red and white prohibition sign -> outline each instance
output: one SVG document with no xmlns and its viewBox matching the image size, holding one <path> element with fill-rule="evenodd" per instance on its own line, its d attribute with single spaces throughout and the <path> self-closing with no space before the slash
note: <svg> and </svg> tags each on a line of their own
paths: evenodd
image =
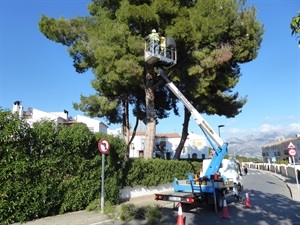
<svg viewBox="0 0 300 225">
<path fill-rule="evenodd" d="M 296 156 L 297 153 L 296 148 L 292 142 L 290 142 L 288 146 L 288 154 L 291 156 Z"/>
<path fill-rule="evenodd" d="M 108 153 L 110 149 L 110 145 L 109 141 L 105 138 L 102 138 L 98 143 L 98 149 L 102 154 L 106 154 Z"/>
</svg>

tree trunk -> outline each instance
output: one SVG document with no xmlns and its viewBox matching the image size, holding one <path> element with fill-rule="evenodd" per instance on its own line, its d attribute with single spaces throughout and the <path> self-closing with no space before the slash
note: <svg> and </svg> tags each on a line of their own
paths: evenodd
<svg viewBox="0 0 300 225">
<path fill-rule="evenodd" d="M 122 129 L 123 134 L 127 147 L 127 151 L 125 157 L 125 159 L 127 159 L 129 158 L 130 142 L 129 144 L 130 133 L 129 118 L 129 114 L 128 101 L 127 99 L 123 99 L 122 104 L 122 116 L 123 120 Z"/>
<path fill-rule="evenodd" d="M 154 145 L 156 128 L 156 120 L 154 104 L 154 99 L 155 97 L 153 85 L 153 76 L 151 73 L 147 72 L 146 77 L 145 97 L 146 105 L 146 126 L 147 124 L 146 132 L 145 143 L 144 158 L 146 159 L 153 158 Z"/>
<path fill-rule="evenodd" d="M 188 130 L 189 122 L 191 114 L 185 107 L 184 109 L 184 120 L 182 132 L 180 142 L 176 150 L 175 154 L 173 158 L 176 159 L 180 159 L 180 156 L 186 140 L 188 135 Z"/>
</svg>

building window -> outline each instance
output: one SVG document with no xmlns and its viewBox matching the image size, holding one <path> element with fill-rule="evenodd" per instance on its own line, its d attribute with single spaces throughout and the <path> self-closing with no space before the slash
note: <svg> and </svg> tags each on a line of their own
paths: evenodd
<svg viewBox="0 0 300 225">
<path fill-rule="evenodd" d="M 197 154 L 195 153 L 192 154 L 192 159 L 197 159 Z"/>
<path fill-rule="evenodd" d="M 140 158 L 144 158 L 144 151 L 139 151 L 139 156 Z"/>
<path fill-rule="evenodd" d="M 172 153 L 168 152 L 166 154 L 166 159 L 169 160 L 171 159 L 171 154 Z"/>
<path fill-rule="evenodd" d="M 144 143 L 145 143 L 145 139 L 141 139 L 140 142 L 142 151 L 143 150 L 145 150 Z"/>
<path fill-rule="evenodd" d="M 197 143 L 197 147 L 199 147 L 203 146 L 203 145 L 202 141 L 198 141 Z"/>
<path fill-rule="evenodd" d="M 134 143 L 131 143 L 130 146 L 132 150 L 135 150 Z"/>
<path fill-rule="evenodd" d="M 160 141 L 160 146 L 161 148 L 165 148 L 166 146 L 166 141 Z"/>
</svg>

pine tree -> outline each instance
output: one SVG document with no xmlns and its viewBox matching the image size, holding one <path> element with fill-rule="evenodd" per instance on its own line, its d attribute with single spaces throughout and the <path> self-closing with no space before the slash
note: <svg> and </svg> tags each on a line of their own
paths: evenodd
<svg viewBox="0 0 300 225">
<path fill-rule="evenodd" d="M 165 71 L 169 78 L 174 82 L 197 109 L 201 113 L 224 115 L 228 117 L 233 117 L 239 113 L 246 102 L 246 97 L 240 97 L 238 93 L 231 93 L 241 76 L 239 64 L 248 62 L 256 58 L 262 39 L 263 27 L 255 18 L 256 14 L 255 7 L 245 8 L 246 1 L 226 0 L 201 0 L 197 1 L 183 0 L 93 0 L 88 7 L 90 17 L 78 17 L 70 19 L 61 18 L 57 19 L 47 17 L 43 15 L 39 24 L 40 31 L 49 39 L 67 46 L 70 55 L 73 59 L 75 70 L 81 74 L 91 68 L 95 76 L 91 83 L 96 93 L 90 96 L 81 96 L 81 102 L 74 104 L 75 109 L 79 109 L 89 116 L 100 117 L 104 116 L 112 123 L 122 123 L 128 146 L 130 145 L 129 134 L 130 127 L 129 118 L 129 109 L 131 105 L 133 115 L 147 124 L 144 158 L 152 158 L 153 154 L 156 125 L 159 119 L 167 118 L 171 109 L 178 115 L 177 99 L 164 85 L 157 73 L 155 65 L 147 65 L 144 61 L 144 41 L 149 32 L 154 28 L 163 36 L 170 36 L 176 40 L 178 56 L 178 65 Z M 176 154 L 177 159 L 187 136 L 190 113 L 185 112 L 182 140 Z"/>
</svg>

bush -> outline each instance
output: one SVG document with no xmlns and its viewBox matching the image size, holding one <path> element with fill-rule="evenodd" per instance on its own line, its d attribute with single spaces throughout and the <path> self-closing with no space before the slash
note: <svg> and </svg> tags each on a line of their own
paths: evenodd
<svg viewBox="0 0 300 225">
<path fill-rule="evenodd" d="M 129 222 L 134 219 L 135 219 L 135 218 L 137 214 L 137 207 L 133 204 L 122 204 L 120 210 L 120 218 L 122 221 Z"/>
<path fill-rule="evenodd" d="M 136 205 L 132 204 L 123 204 L 122 206 L 121 204 L 120 214 L 120 218 L 122 221 L 129 222 L 132 220 L 137 219 L 145 219 L 151 224 L 153 224 L 157 222 L 162 218 L 162 214 L 161 214 L 159 205 L 153 205 L 143 206 L 137 207 Z"/>
<path fill-rule="evenodd" d="M 187 173 L 199 171 L 201 164 L 197 162 L 155 159 L 131 159 L 125 160 L 126 148 L 125 142 L 119 138 L 90 132 L 86 126 L 81 124 L 76 124 L 69 126 L 61 125 L 57 127 L 53 122 L 45 120 L 35 123 L 32 128 L 15 114 L 0 110 L 0 129 L 1 133 L 0 140 L 0 218 L 1 224 L 7 224 L 15 222 L 23 222 L 43 217 L 56 215 L 62 213 L 80 210 L 90 207 L 92 202 L 101 198 L 101 180 L 102 158 L 97 148 L 98 141 L 105 136 L 110 142 L 110 149 L 109 154 L 105 155 L 105 202 L 109 202 L 111 206 L 119 204 L 119 195 L 120 189 L 126 186 L 141 186 L 150 187 L 172 182 L 174 178 L 185 179 Z M 141 208 L 137 213 L 150 221 L 155 208 Z M 132 212 L 128 209 L 124 218 L 130 218 Z"/>
<path fill-rule="evenodd" d="M 16 115 L 9 112 L 0 110 L 0 165 L 1 169 L 0 174 L 0 218 L 1 224 L 7 224 L 15 222 L 23 222 L 42 217 L 50 216 L 66 212 L 84 209 L 95 199 L 100 199 L 101 169 L 101 157 L 97 147 L 98 142 L 104 135 L 91 133 L 85 125 L 77 124 L 70 126 L 61 125 L 57 127 L 53 122 L 45 120 L 35 123 L 32 128 L 23 120 Z M 125 166 L 124 157 L 126 150 L 124 141 L 117 138 L 105 135 L 105 137 L 110 141 L 111 147 L 110 153 L 105 157 L 105 199 L 116 205 L 119 201 L 119 190 L 122 185 L 120 181 L 124 176 Z"/>
<path fill-rule="evenodd" d="M 146 187 L 157 186 L 163 184 L 169 183 L 173 181 L 175 177 L 179 179 L 187 179 L 186 173 L 197 173 L 202 166 L 201 162 L 180 161 L 176 160 L 151 159 L 146 159 L 139 158 L 137 159 L 130 159 L 128 163 L 129 163 L 129 169 L 127 173 L 127 176 L 125 181 L 124 186 L 128 186 L 132 187 L 140 185 Z"/>
</svg>

